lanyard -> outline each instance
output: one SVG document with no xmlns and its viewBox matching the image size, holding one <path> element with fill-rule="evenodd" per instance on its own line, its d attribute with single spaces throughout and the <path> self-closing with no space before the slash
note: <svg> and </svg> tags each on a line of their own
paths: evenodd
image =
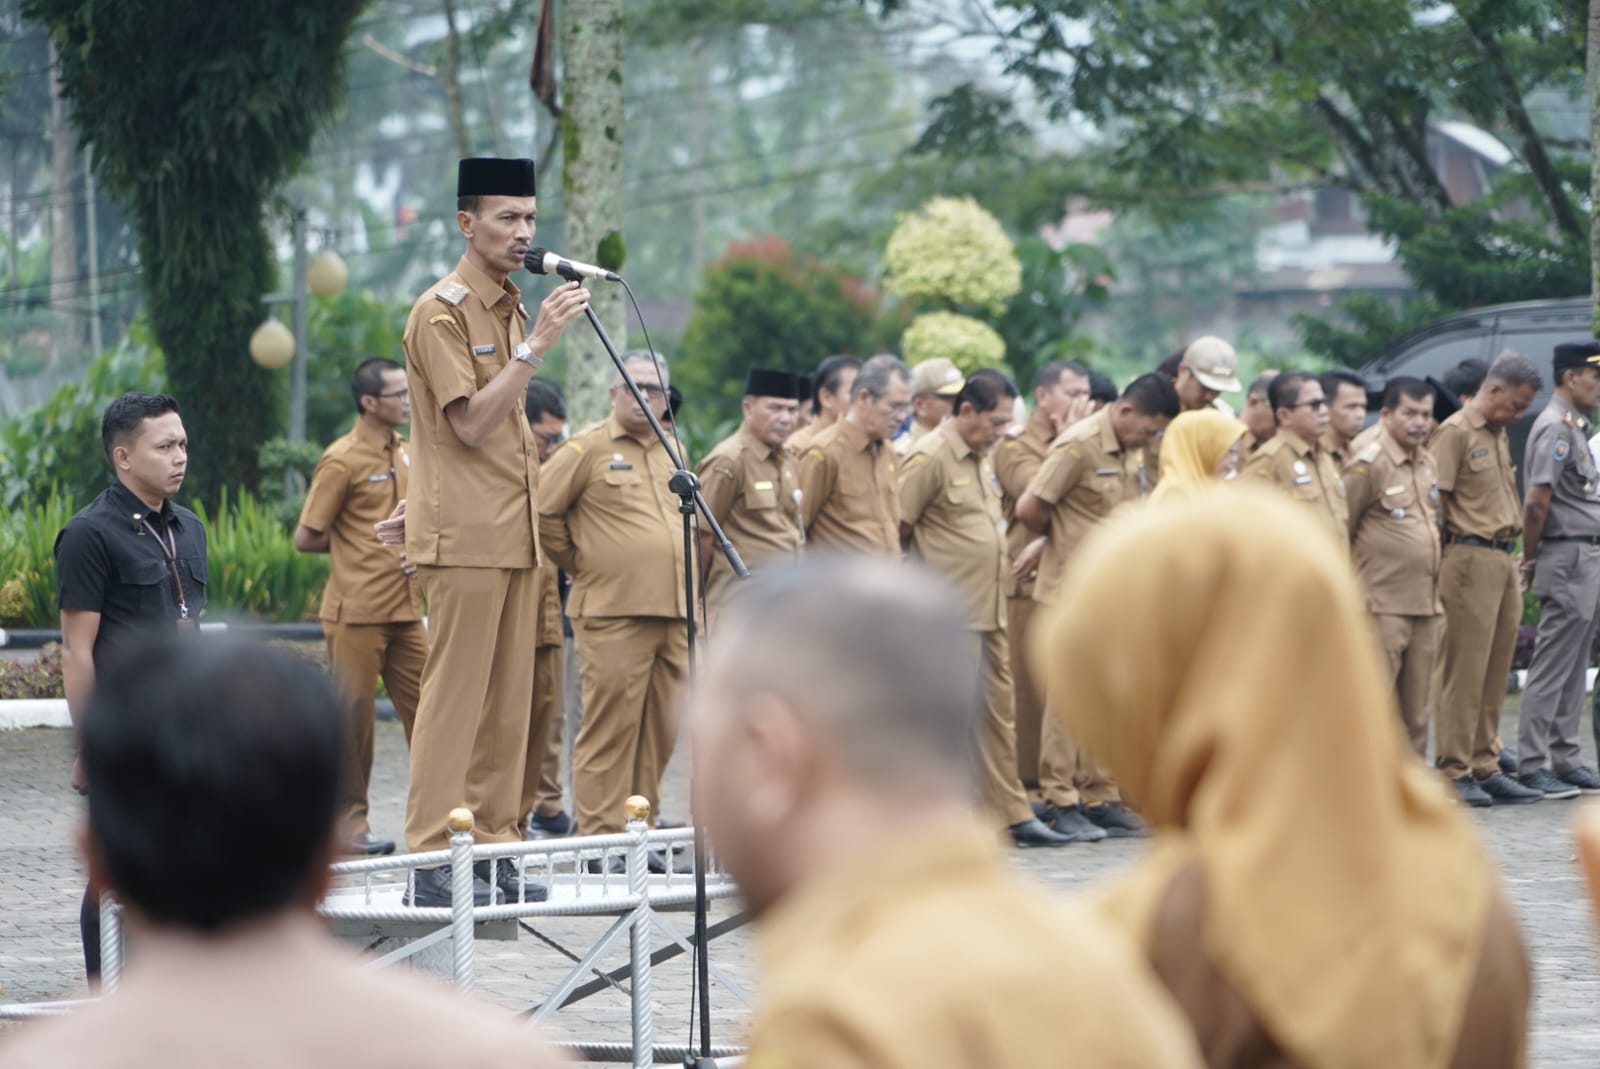
<svg viewBox="0 0 1600 1069">
<path fill-rule="evenodd" d="M 180 625 L 190 619 L 181 580 L 177 566 L 176 545 L 175 537 L 169 525 L 165 540 L 146 517 L 141 517 L 141 523 L 153 536 L 167 564 L 180 614 Z"/>
</svg>

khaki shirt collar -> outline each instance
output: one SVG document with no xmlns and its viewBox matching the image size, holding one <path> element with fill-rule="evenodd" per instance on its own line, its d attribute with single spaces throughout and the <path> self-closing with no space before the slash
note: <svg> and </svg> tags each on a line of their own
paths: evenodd
<svg viewBox="0 0 1600 1069">
<path fill-rule="evenodd" d="M 1025 425 L 1025 430 L 1034 434 L 1043 443 L 1047 445 L 1052 441 L 1056 434 L 1053 423 L 1043 412 L 1036 408 L 1030 415 Z"/>
<path fill-rule="evenodd" d="M 782 448 L 773 448 L 755 436 L 746 425 L 741 424 L 738 433 L 742 448 L 763 459 L 771 460 Z"/>
<path fill-rule="evenodd" d="M 399 436 L 398 432 L 392 429 L 386 435 L 373 429 L 362 419 L 358 417 L 354 429 L 358 441 L 379 451 L 383 451 L 398 443 Z"/>
<path fill-rule="evenodd" d="M 1099 438 L 1101 447 L 1107 454 L 1122 454 L 1123 446 L 1117 437 L 1110 418 L 1110 406 L 1096 413 L 1093 418 L 1099 422 Z"/>
<path fill-rule="evenodd" d="M 1400 466 L 1413 464 L 1413 456 L 1389 432 L 1386 427 L 1380 425 L 1377 439 L 1381 449 L 1395 465 Z"/>
<path fill-rule="evenodd" d="M 840 437 L 857 452 L 866 452 L 873 443 L 864 430 L 859 427 L 847 418 L 843 418 L 839 421 L 840 429 Z"/>
<path fill-rule="evenodd" d="M 947 421 L 935 432 L 944 436 L 953 453 L 956 460 L 963 460 L 972 454 L 971 448 L 956 430 L 951 422 Z"/>
<path fill-rule="evenodd" d="M 464 256 L 458 261 L 456 272 L 486 309 L 493 309 L 502 299 L 509 296 L 514 307 L 520 300 L 520 290 L 507 279 L 502 283 L 497 283 Z"/>
<path fill-rule="evenodd" d="M 1463 406 L 1462 411 L 1463 420 L 1467 427 L 1474 430 L 1487 430 L 1486 420 L 1474 405 L 1468 403 Z"/>
<path fill-rule="evenodd" d="M 614 413 L 607 416 L 605 420 L 605 426 L 609 438 L 613 440 L 626 439 L 633 442 L 647 452 L 661 447 L 661 443 L 653 434 L 642 444 L 635 438 L 620 424 Z"/>
<path fill-rule="evenodd" d="M 1313 451 L 1310 444 L 1293 432 L 1283 427 L 1279 427 L 1274 438 L 1282 440 L 1289 449 L 1298 456 L 1302 457 L 1308 455 Z"/>
</svg>

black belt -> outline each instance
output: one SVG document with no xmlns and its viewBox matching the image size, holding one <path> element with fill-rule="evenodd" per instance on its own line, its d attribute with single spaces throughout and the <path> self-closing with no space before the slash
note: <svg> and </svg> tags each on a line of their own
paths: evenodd
<svg viewBox="0 0 1600 1069">
<path fill-rule="evenodd" d="M 1594 546 L 1600 546 L 1600 535 L 1590 536 L 1563 536 L 1543 535 L 1542 540 L 1546 542 L 1568 542 L 1579 543 Z"/>
<path fill-rule="evenodd" d="M 1508 553 L 1514 553 L 1516 548 L 1515 540 L 1498 541 L 1469 535 L 1447 534 L 1444 539 L 1448 543 L 1457 543 L 1499 550 Z"/>
</svg>

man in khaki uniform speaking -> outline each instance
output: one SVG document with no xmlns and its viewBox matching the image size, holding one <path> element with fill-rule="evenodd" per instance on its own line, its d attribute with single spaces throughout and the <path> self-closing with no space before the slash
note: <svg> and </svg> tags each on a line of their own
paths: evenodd
<svg viewBox="0 0 1600 1069">
<path fill-rule="evenodd" d="M 1034 379 L 1034 410 L 1018 433 L 1001 441 L 994 452 L 994 468 L 1002 493 L 1002 512 L 1006 526 L 1009 567 L 1007 578 L 1007 613 L 1015 707 L 1018 768 L 1022 784 L 1040 800 L 1042 822 L 1079 841 L 1096 841 L 1106 834 L 1083 815 L 1075 780 L 1075 756 L 1055 717 L 1045 717 L 1043 704 L 1025 662 L 1025 640 L 1034 616 L 1036 567 L 1025 563 L 1019 572 L 1015 566 L 1038 536 L 1015 517 L 1015 506 L 1042 464 L 1052 441 L 1061 431 L 1092 413 L 1090 374 L 1078 364 L 1052 360 L 1039 368 Z"/>
<path fill-rule="evenodd" d="M 1435 396 L 1433 388 L 1421 379 L 1398 377 L 1387 380 L 1376 437 L 1356 454 L 1342 477 L 1349 509 L 1353 556 L 1397 695 L 1403 728 L 1414 752 L 1424 758 L 1428 744 L 1430 685 L 1436 655 L 1441 608 L 1437 589 L 1441 555 L 1437 502 L 1438 493 L 1433 461 L 1426 448 Z"/>
<path fill-rule="evenodd" d="M 855 379 L 849 408 L 837 423 L 816 435 L 799 460 L 802 520 L 811 546 L 831 550 L 867 553 L 898 558 L 900 551 L 896 473 L 896 458 L 887 440 L 910 409 L 911 393 L 908 368 L 895 357 L 880 354 L 865 363 Z"/>
<path fill-rule="evenodd" d="M 747 375 L 742 406 L 743 420 L 737 432 L 714 447 L 697 469 L 707 505 L 752 572 L 797 556 L 804 541 L 799 523 L 800 495 L 795 467 L 784 447 L 799 406 L 797 376 L 785 371 L 752 369 Z M 709 630 L 715 634 L 715 618 L 737 581 L 708 528 L 700 528 L 698 553 L 705 580 Z"/>
<path fill-rule="evenodd" d="M 986 1069 L 1067 1064 L 1124 1069 L 1194 1069 L 1200 1064 L 1191 1033 L 1129 946 L 1103 923 L 1007 870 L 990 831 L 972 813 L 978 710 L 972 682 L 980 668 L 968 613 L 932 575 L 920 578 L 878 560 L 808 561 L 740 584 L 692 709 L 703 820 L 757 925 L 762 992 L 750 1029 L 749 1069 Z"/>
<path fill-rule="evenodd" d="M 1117 402 L 1065 429 L 1054 441 L 1039 470 L 1016 505 L 1016 518 L 1036 533 L 1047 536 L 1037 568 L 1034 598 L 1043 605 L 1054 604 L 1068 557 L 1086 534 L 1120 505 L 1139 497 L 1141 481 L 1140 452 L 1180 411 L 1179 396 L 1170 379 L 1153 372 L 1131 382 Z M 1116 784 L 1092 757 L 1076 749 L 1069 739 L 1063 745 L 1074 749 L 1075 780 L 1084 815 L 1114 838 L 1146 835 L 1144 824 L 1122 803 Z M 1046 704 L 1070 700 L 1068 695 L 1045 695 Z"/>
<path fill-rule="evenodd" d="M 534 234 L 536 211 L 533 160 L 466 159 L 459 165 L 456 222 L 468 245 L 454 271 L 423 293 L 411 310 L 403 336 L 413 414 L 413 464 L 405 517 L 405 549 L 426 598 L 432 636 L 413 733 L 406 824 L 407 845 L 412 852 L 446 849 L 449 810 L 464 805 L 475 813 L 475 838 L 486 843 L 522 841 L 522 780 L 531 700 L 539 551 L 536 526 L 537 446 L 523 414 L 525 386 L 569 321 L 585 308 L 588 293 L 573 282 L 556 287 L 541 305 L 532 332 L 524 336 L 525 313 L 509 273 L 520 268 Z M 414 899 L 418 906 L 447 905 L 452 894 L 448 866 L 416 872 Z M 515 870 L 507 863 L 491 874 L 487 861 L 480 868 L 510 899 L 519 897 Z M 474 891 L 481 902 L 493 898 L 488 879 Z"/>
<path fill-rule="evenodd" d="M 1522 785 L 1500 771 L 1496 746 L 1498 722 L 1514 653 L 1522 606 L 1515 542 L 1522 531 L 1521 512 L 1505 428 L 1522 416 L 1542 384 L 1538 371 L 1526 357 L 1507 351 L 1495 360 L 1478 392 L 1435 430 L 1428 448 L 1434 459 L 1441 498 L 1443 543 L 1439 588 L 1445 619 L 1436 669 L 1435 761 L 1469 805 L 1524 804 L 1540 801 L 1545 795 Z"/>
<path fill-rule="evenodd" d="M 1017 389 L 1002 373 L 983 369 L 967 380 L 953 401 L 954 415 L 936 430 L 919 439 L 902 462 L 899 473 L 901 536 L 911 554 L 948 581 L 967 607 L 970 629 L 978 635 L 982 650 L 981 701 L 983 713 L 979 728 L 980 785 L 986 816 L 1020 847 L 1061 846 L 1078 840 L 1052 830 L 1035 818 L 1017 772 L 1014 698 L 1005 593 L 1009 570 L 999 487 L 984 461 L 1009 424 Z"/>
<path fill-rule="evenodd" d="M 1241 469 L 1241 477 L 1253 477 L 1278 486 L 1325 519 L 1327 528 L 1341 543 L 1348 544 L 1350 519 L 1340 470 L 1320 444 L 1329 422 L 1328 403 L 1318 378 L 1306 371 L 1290 371 L 1277 376 L 1268 388 L 1277 423 L 1277 433 L 1258 448 Z"/>
<path fill-rule="evenodd" d="M 358 414 L 354 429 L 327 446 L 315 469 L 293 538 L 297 551 L 331 554 L 331 569 L 321 603 L 320 616 L 332 671 L 344 703 L 348 732 L 344 785 L 347 795 L 347 848 L 358 854 L 392 854 L 395 842 L 372 835 L 368 817 L 368 792 L 373 756 L 376 681 L 381 676 L 410 743 L 428 645 L 420 596 L 408 573 L 413 570 L 396 551 L 378 541 L 373 530 L 406 496 L 411 462 L 398 428 L 410 421 L 407 375 L 399 363 L 372 357 L 355 368 L 351 388 Z"/>
<path fill-rule="evenodd" d="M 1541 612 L 1529 670 L 1519 709 L 1518 732 L 1519 783 L 1554 799 L 1600 792 L 1600 777 L 1583 764 L 1579 740 L 1589 660 L 1600 610 L 1600 472 L 1588 445 L 1592 430 L 1588 415 L 1600 402 L 1600 341 L 1556 345 L 1552 364 L 1557 388 L 1533 425 L 1525 447 L 1525 498 L 1522 578 L 1538 596 Z"/>
<path fill-rule="evenodd" d="M 683 544 L 678 499 L 668 486 L 673 465 L 642 410 L 618 375 L 610 389 L 611 414 L 558 448 L 544 469 L 540 505 L 540 531 L 546 551 L 574 580 L 568 603 L 581 667 L 583 721 L 573 744 L 572 773 L 578 829 L 584 836 L 622 831 L 625 802 L 632 793 L 649 798 L 652 813 L 659 812 L 660 780 L 676 740 L 675 704 L 687 674 Z M 659 419 L 666 410 L 668 385 L 648 351 L 623 353 L 624 364 Z"/>
</svg>

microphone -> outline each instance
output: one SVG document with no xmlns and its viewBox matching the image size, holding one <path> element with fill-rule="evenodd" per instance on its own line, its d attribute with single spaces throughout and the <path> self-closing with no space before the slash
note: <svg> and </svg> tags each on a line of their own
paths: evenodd
<svg viewBox="0 0 1600 1069">
<path fill-rule="evenodd" d="M 524 268 L 532 273 L 541 274 L 555 273 L 566 279 L 577 281 L 586 278 L 592 278 L 613 282 L 621 282 L 620 275 L 600 267 L 568 259 L 541 247 L 534 247 L 524 257 Z"/>
</svg>

